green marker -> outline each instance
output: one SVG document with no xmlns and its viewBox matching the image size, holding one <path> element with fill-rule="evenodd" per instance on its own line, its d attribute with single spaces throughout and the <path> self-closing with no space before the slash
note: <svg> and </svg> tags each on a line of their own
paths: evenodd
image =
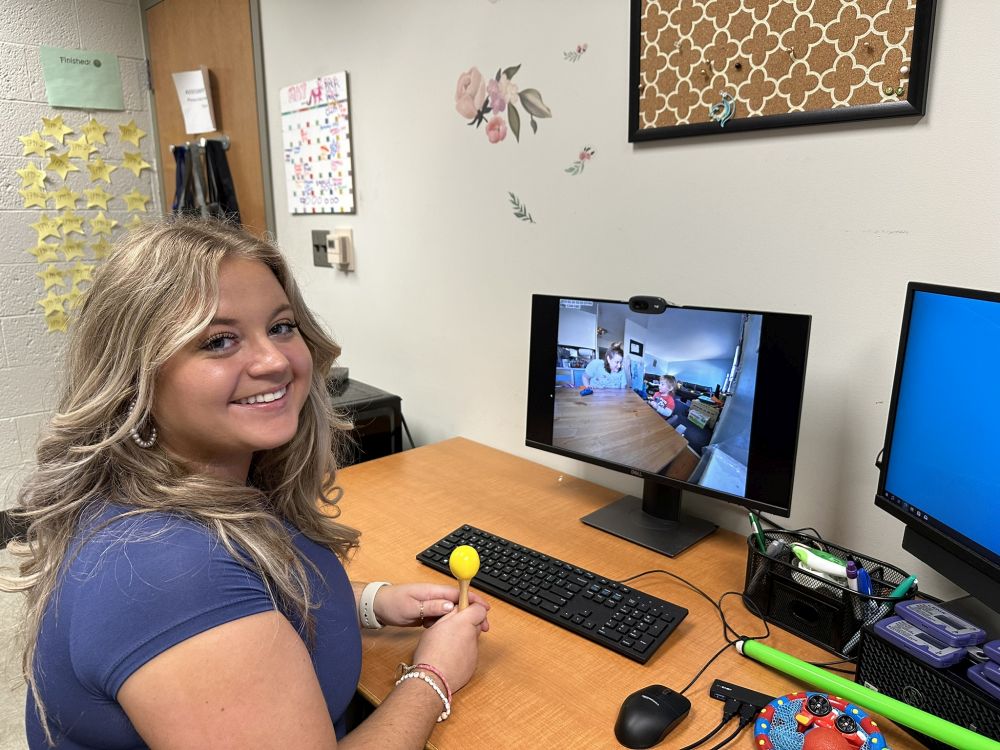
<svg viewBox="0 0 1000 750">
<path fill-rule="evenodd" d="M 756 539 L 758 548 L 761 553 L 766 553 L 766 545 L 764 535 L 758 520 L 754 513 L 748 510 L 748 514 L 752 532 Z"/>
<path fill-rule="evenodd" d="M 892 698 L 840 677 L 754 640 L 736 642 L 737 649 L 742 654 L 829 693 L 846 699 L 902 725 L 915 730 L 960 750 L 1000 750 L 1000 743 Z"/>
</svg>

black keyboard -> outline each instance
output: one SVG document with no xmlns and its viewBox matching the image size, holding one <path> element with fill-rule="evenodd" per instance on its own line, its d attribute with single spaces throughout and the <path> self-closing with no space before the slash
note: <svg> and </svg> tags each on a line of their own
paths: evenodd
<svg viewBox="0 0 1000 750">
<path fill-rule="evenodd" d="M 643 593 L 622 584 L 469 525 L 463 525 L 417 555 L 417 561 L 451 576 L 448 560 L 453 547 L 466 544 L 476 549 L 480 557 L 480 570 L 470 584 L 496 598 L 518 607 L 640 663 L 646 663 L 688 613 L 685 608 Z"/>
</svg>

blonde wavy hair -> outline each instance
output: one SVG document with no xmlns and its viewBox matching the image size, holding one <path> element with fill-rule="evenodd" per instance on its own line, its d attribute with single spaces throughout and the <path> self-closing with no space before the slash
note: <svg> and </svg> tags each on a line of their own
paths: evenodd
<svg viewBox="0 0 1000 750">
<path fill-rule="evenodd" d="M 324 379 L 340 350 L 307 308 L 282 255 L 275 246 L 236 227 L 213 221 L 178 220 L 147 224 L 122 236 L 87 292 L 70 336 L 63 390 L 56 413 L 38 441 L 36 467 L 19 492 L 12 515 L 27 526 L 26 538 L 9 543 L 8 549 L 20 563 L 17 572 L 2 579 L 0 589 L 27 594 L 22 669 L 48 734 L 45 711 L 33 670 L 36 642 L 44 613 L 58 587 L 61 567 L 84 512 L 106 502 L 129 506 L 128 516 L 166 511 L 204 524 L 240 562 L 246 552 L 282 612 L 297 613 L 312 638 L 311 596 L 305 568 L 282 521 L 286 521 L 345 560 L 358 544 L 359 532 L 335 521 L 341 490 L 333 485 L 338 451 L 351 424 L 333 411 Z M 149 422 L 159 372 L 165 362 L 203 332 L 217 311 L 220 262 L 229 256 L 257 260 L 269 267 L 283 288 L 313 361 L 312 381 L 295 436 L 287 445 L 255 454 L 246 487 L 195 473 L 158 445 L 142 450 L 130 437 L 130 428 Z"/>
</svg>

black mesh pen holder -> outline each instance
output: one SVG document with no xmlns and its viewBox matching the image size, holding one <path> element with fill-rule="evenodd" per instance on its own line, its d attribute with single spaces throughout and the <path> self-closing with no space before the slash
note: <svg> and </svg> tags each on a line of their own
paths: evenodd
<svg viewBox="0 0 1000 750">
<path fill-rule="evenodd" d="M 896 599 L 890 599 L 891 592 L 907 578 L 907 573 L 892 565 L 839 545 L 801 533 L 770 530 L 764 532 L 765 548 L 777 539 L 785 542 L 784 552 L 771 558 L 759 550 L 755 534 L 747 537 L 748 555 L 744 594 L 757 608 L 766 620 L 846 659 L 856 659 L 861 628 L 890 614 Z M 853 591 L 845 585 L 799 566 L 797 558 L 791 553 L 790 545 L 795 542 L 822 550 L 845 560 L 851 559 L 868 572 L 872 583 L 872 596 Z"/>
</svg>

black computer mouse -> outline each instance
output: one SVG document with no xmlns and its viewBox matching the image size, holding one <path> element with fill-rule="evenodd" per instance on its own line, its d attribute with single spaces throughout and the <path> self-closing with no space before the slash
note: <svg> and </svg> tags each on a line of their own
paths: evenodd
<svg viewBox="0 0 1000 750">
<path fill-rule="evenodd" d="M 651 685 L 629 695 L 622 704 L 615 726 L 615 735 L 619 742 L 626 747 L 635 749 L 650 748 L 657 744 L 685 718 L 690 711 L 691 703 L 686 697 L 662 685 Z"/>
</svg>

